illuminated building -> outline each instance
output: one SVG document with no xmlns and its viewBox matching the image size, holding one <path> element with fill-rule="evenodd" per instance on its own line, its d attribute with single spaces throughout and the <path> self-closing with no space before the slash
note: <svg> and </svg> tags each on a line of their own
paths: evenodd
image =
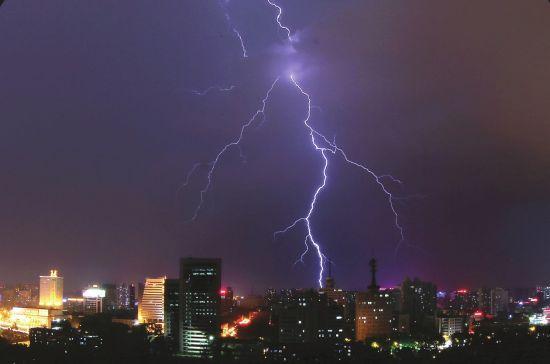
<svg viewBox="0 0 550 364">
<path fill-rule="evenodd" d="M 161 277 L 157 278 L 146 278 L 142 299 L 139 303 L 138 308 L 138 318 L 139 322 L 149 325 L 151 329 L 163 332 L 164 328 L 164 311 L 165 285 L 166 277 Z"/>
<path fill-rule="evenodd" d="M 164 336 L 169 339 L 170 344 L 174 344 L 177 346 L 179 342 L 179 297 L 180 283 L 179 279 L 166 279 L 165 283 L 164 302 Z"/>
<path fill-rule="evenodd" d="M 180 280 L 181 284 L 180 291 L 180 354 L 187 357 L 196 357 L 211 358 L 215 357 L 217 341 L 221 334 L 220 321 L 221 259 L 182 258 L 180 262 Z"/>
<path fill-rule="evenodd" d="M 61 320 L 65 319 L 62 310 L 58 309 L 40 308 L 30 308 L 14 307 L 10 312 L 10 321 L 11 325 L 15 330 L 28 333 L 31 328 L 39 327 L 50 328 L 52 327 L 52 322 L 56 320 Z"/>
<path fill-rule="evenodd" d="M 94 314 L 103 312 L 103 300 L 106 294 L 104 289 L 101 288 L 97 285 L 93 285 L 88 288 L 84 290 L 82 295 L 84 299 L 84 314 Z"/>
<path fill-rule="evenodd" d="M 58 276 L 56 270 L 52 270 L 49 276 L 40 276 L 39 297 L 39 301 L 40 307 L 14 307 L 6 314 L 0 318 L 0 328 L 9 328 L 18 331 L 28 333 L 30 329 L 36 327 L 51 328 L 52 322 L 66 319 L 62 312 L 63 304 L 63 278 Z M 24 295 L 29 299 L 32 296 Z"/>
<path fill-rule="evenodd" d="M 59 277 L 57 270 L 51 270 L 49 276 L 40 276 L 39 301 L 39 306 L 47 308 L 63 308 L 63 277 Z"/>
<path fill-rule="evenodd" d="M 456 333 L 461 333 L 465 330 L 466 326 L 465 327 L 466 322 L 465 317 L 460 316 L 458 317 L 438 317 L 437 319 L 438 329 L 438 333 L 445 336 L 451 336 Z"/>
<path fill-rule="evenodd" d="M 135 308 L 135 285 L 131 284 L 122 283 L 116 287 L 116 305 L 118 309 L 123 309 L 127 310 Z"/>
<path fill-rule="evenodd" d="M 393 323 L 393 301 L 389 292 L 381 291 L 379 286 L 376 283 L 376 259 L 371 259 L 369 263 L 371 270 L 371 283 L 368 288 L 368 292 L 358 292 L 356 296 L 355 307 L 355 332 L 357 341 L 364 341 L 368 338 L 387 337 L 392 333 Z"/>
</svg>

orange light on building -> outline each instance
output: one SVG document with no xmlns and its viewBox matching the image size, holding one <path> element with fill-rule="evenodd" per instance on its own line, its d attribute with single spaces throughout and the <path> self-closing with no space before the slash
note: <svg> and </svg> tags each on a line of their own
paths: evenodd
<svg viewBox="0 0 550 364">
<path fill-rule="evenodd" d="M 237 338 L 238 336 L 238 327 L 245 327 L 249 325 L 253 320 L 256 315 L 256 312 L 250 312 L 247 316 L 243 315 L 238 319 L 231 323 L 223 323 L 221 326 L 222 334 L 220 335 L 224 338 L 230 337 Z"/>
<path fill-rule="evenodd" d="M 240 320 L 236 323 L 240 326 L 247 326 L 249 325 L 251 321 L 250 318 L 242 316 Z"/>
<path fill-rule="evenodd" d="M 40 276 L 39 305 L 44 308 L 50 308 L 61 309 L 63 305 L 63 277 L 60 277 L 57 270 L 50 270 L 50 276 Z"/>
</svg>

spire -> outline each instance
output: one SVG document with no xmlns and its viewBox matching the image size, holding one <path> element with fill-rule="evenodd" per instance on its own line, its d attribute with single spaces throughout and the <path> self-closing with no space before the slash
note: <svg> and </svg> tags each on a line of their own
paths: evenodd
<svg viewBox="0 0 550 364">
<path fill-rule="evenodd" d="M 369 265 L 371 268 L 371 284 L 368 286 L 369 290 L 376 291 L 378 291 L 380 287 L 377 285 L 376 280 L 377 263 L 375 258 L 373 258 L 369 261 Z"/>
<path fill-rule="evenodd" d="M 331 266 L 332 268 L 332 262 L 331 260 L 327 258 L 328 268 L 328 274 L 326 278 L 325 284 L 325 288 L 329 289 L 333 289 L 335 288 L 335 284 L 334 280 L 332 276 L 332 271 Z"/>
</svg>

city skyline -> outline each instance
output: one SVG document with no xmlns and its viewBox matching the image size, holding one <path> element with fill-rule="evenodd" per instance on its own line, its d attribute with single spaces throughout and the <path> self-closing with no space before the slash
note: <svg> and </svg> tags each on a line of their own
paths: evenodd
<svg viewBox="0 0 550 364">
<path fill-rule="evenodd" d="M 178 278 L 150 277 L 135 284 L 91 284 L 75 295 L 63 293 L 63 273 L 53 268 L 48 276 L 39 275 L 39 287 L 24 285 L 13 287 L 0 286 L 0 339 L 6 352 L 14 358 L 61 358 L 66 362 L 75 362 L 79 356 L 91 362 L 100 362 L 101 357 L 148 357 L 184 363 L 197 358 L 217 362 L 228 359 L 240 362 L 307 362 L 311 356 L 318 357 L 324 362 L 360 360 L 367 362 L 369 357 L 383 358 L 386 363 L 400 358 L 413 357 L 445 362 L 453 357 L 486 355 L 497 356 L 511 343 L 522 339 L 523 344 L 509 348 L 519 356 L 531 352 L 526 345 L 539 352 L 535 356 L 542 360 L 545 345 L 550 338 L 550 285 L 510 291 L 499 287 L 482 287 L 478 289 L 460 289 L 449 292 L 439 291 L 433 282 L 406 278 L 396 287 L 382 288 L 378 285 L 379 266 L 375 258 L 369 259 L 370 285 L 358 290 L 342 290 L 329 270 L 322 288 L 292 289 L 268 289 L 260 295 L 239 296 L 229 287 L 222 287 L 223 265 L 220 258 L 181 257 L 179 261 L 180 272 Z M 126 340 L 120 349 L 112 349 L 116 338 Z M 5 343 L 10 343 L 17 351 L 10 350 Z"/>
<path fill-rule="evenodd" d="M 234 283 L 228 281 L 222 276 L 220 284 L 223 291 L 227 288 L 231 289 L 234 294 L 244 297 L 261 295 L 270 289 L 281 290 L 289 289 L 300 290 L 320 289 L 322 291 L 327 288 L 332 289 L 336 288 L 348 291 L 369 291 L 373 284 L 371 262 L 377 258 L 373 257 L 366 262 L 367 271 L 364 284 L 357 287 L 348 287 L 335 276 L 332 267 L 325 277 L 323 289 L 314 285 L 308 286 L 269 286 L 256 290 L 250 289 L 234 290 Z M 143 285 L 147 286 L 147 281 L 173 281 L 180 273 L 172 275 L 162 275 L 149 274 L 135 280 L 115 280 L 111 279 L 103 280 L 91 280 L 80 284 L 73 281 L 67 290 L 65 282 L 71 282 L 71 277 L 60 277 L 63 282 L 61 291 L 64 294 L 57 294 L 57 299 L 60 303 L 61 298 L 69 298 L 84 292 L 90 291 L 94 295 L 98 294 L 97 290 L 101 289 L 104 296 L 104 286 L 121 286 L 125 287 Z M 526 284 L 517 286 L 507 285 L 493 285 L 485 284 L 453 286 L 449 287 L 438 285 L 436 277 L 422 277 L 414 276 L 404 276 L 396 282 L 389 284 L 382 284 L 375 287 L 382 291 L 401 286 L 404 280 L 411 279 L 419 279 L 433 282 L 437 288 L 438 293 L 448 293 L 455 292 L 462 293 L 473 292 L 491 287 L 508 290 L 533 290 L 539 287 L 550 287 L 550 281 L 542 279 L 536 284 L 532 285 Z M 50 278 L 50 276 L 42 276 L 40 271 L 34 280 L 27 281 L 17 280 L 10 282 L 0 281 L 0 288 L 29 287 L 39 288 L 43 278 Z M 384 279 L 384 266 L 381 272 L 377 266 L 376 282 L 380 284 L 380 278 Z M 219 260 L 219 258 L 185 257 L 185 259 L 207 260 Z M 49 274 L 58 274 L 61 270 L 51 268 Z M 50 306 L 44 302 L 43 306 Z"/>
<path fill-rule="evenodd" d="M 3 248 L 0 280 L 10 283 L 30 282 L 53 266 L 64 273 L 66 291 L 94 282 L 132 282 L 148 277 L 178 276 L 174 256 L 215 256 L 224 259 L 224 282 L 242 292 L 261 291 L 268 287 L 314 287 L 318 275 L 316 255 L 306 255 L 304 262 L 293 265 L 303 251 L 303 230 L 273 239 L 273 234 L 306 211 L 322 165 L 303 128 L 304 97 L 289 80 L 282 80 L 273 91 L 262 125 L 254 128 L 243 144 L 244 164 L 236 149 L 223 158 L 202 214 L 192 223 L 186 222 L 196 207 L 205 176 L 203 170 L 183 189 L 188 170 L 197 162 L 207 163 L 254 112 L 274 77 L 290 66 L 300 75 L 300 82 L 313 98 L 311 125 L 381 174 L 390 173 L 404 183 L 392 187 L 406 239 L 395 254 L 400 238 L 386 197 L 372 180 L 337 159 L 331 160 L 327 191 L 321 195 L 311 222 L 340 286 L 350 289 L 368 285 L 368 261 L 374 250 L 384 273 L 378 278 L 381 286 L 397 285 L 406 276 L 428 280 L 449 288 L 489 286 L 519 287 L 543 284 L 550 275 L 547 263 L 550 171 L 547 89 L 550 76 L 544 60 L 550 58 L 546 45 L 547 2 L 491 1 L 474 5 L 429 2 L 402 4 L 322 1 L 313 9 L 307 1 L 281 1 L 284 23 L 292 29 L 293 49 L 285 48 L 285 32 L 275 23 L 277 10 L 267 2 L 201 2 L 190 6 L 174 0 L 152 7 L 143 2 L 123 1 L 113 5 L 85 4 L 56 0 L 43 7 L 7 0 L 0 9 L 0 38 L 2 59 L 0 97 L 2 147 L 0 158 L 4 207 L 0 216 L 0 239 Z M 243 38 L 247 46 L 246 58 L 241 51 Z M 238 26 L 238 39 L 231 28 Z"/>
</svg>

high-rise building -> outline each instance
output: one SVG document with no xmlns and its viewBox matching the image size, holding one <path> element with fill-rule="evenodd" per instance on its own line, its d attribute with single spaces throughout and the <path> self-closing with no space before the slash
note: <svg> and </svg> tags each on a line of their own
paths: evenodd
<svg viewBox="0 0 550 364">
<path fill-rule="evenodd" d="M 105 290 L 101 288 L 96 284 L 94 284 L 85 289 L 82 294 L 84 301 L 84 313 L 90 315 L 99 313 L 103 312 L 104 307 L 103 303 L 104 297 L 105 299 L 106 294 Z"/>
<path fill-rule="evenodd" d="M 43 307 L 61 309 L 63 306 L 63 277 L 58 277 L 58 270 L 51 270 L 49 276 L 40 276 L 39 301 L 39 305 Z"/>
<path fill-rule="evenodd" d="M 438 328 L 438 332 L 440 335 L 451 336 L 454 334 L 464 332 L 466 328 L 466 320 L 464 316 L 455 316 L 457 317 L 449 316 L 439 317 L 437 319 Z"/>
<path fill-rule="evenodd" d="M 436 330 L 435 316 L 436 312 L 436 294 L 437 292 L 435 284 L 428 282 L 424 282 L 416 278 L 413 280 L 406 278 L 402 285 L 402 313 L 408 317 L 410 333 L 414 335 L 419 334 L 433 334 Z"/>
<path fill-rule="evenodd" d="M 546 305 L 546 304 L 550 303 L 550 286 L 546 285 L 542 285 L 544 286 L 537 286 L 536 289 L 536 293 L 539 294 L 542 299 L 541 305 L 542 304 Z M 531 295 L 525 294 L 526 298 Z"/>
<path fill-rule="evenodd" d="M 369 263 L 371 270 L 371 283 L 368 287 L 368 292 L 359 292 L 356 294 L 355 311 L 356 322 L 355 331 L 357 341 L 363 341 L 368 338 L 390 337 L 394 323 L 393 301 L 389 291 L 381 291 L 376 282 L 376 272 L 377 268 L 375 259 L 371 259 Z"/>
<path fill-rule="evenodd" d="M 128 287 L 129 303 L 129 308 L 131 309 L 135 309 L 137 305 L 138 298 L 138 294 L 136 285 L 135 283 L 131 283 Z"/>
<path fill-rule="evenodd" d="M 193 357 L 213 358 L 216 353 L 216 345 L 221 333 L 220 322 L 221 259 L 182 258 L 180 263 L 180 352 L 182 356 Z"/>
<path fill-rule="evenodd" d="M 139 303 L 138 310 L 138 319 L 140 323 L 143 323 L 148 325 L 150 329 L 162 332 L 164 331 L 164 313 L 165 285 L 166 277 L 160 277 L 158 278 L 146 278 L 142 299 Z"/>
<path fill-rule="evenodd" d="M 165 283 L 164 300 L 164 318 L 165 322 L 164 329 L 164 334 L 170 343 L 177 346 L 179 343 L 179 297 L 180 283 L 179 279 L 166 279 Z"/>
<path fill-rule="evenodd" d="M 489 313 L 491 310 L 491 290 L 485 287 L 483 287 L 478 289 L 477 294 L 478 309 L 482 311 L 484 313 Z"/>
<path fill-rule="evenodd" d="M 130 309 L 130 291 L 129 286 L 125 283 L 123 283 L 116 286 L 116 305 L 118 309 L 122 309 L 126 310 Z"/>
<path fill-rule="evenodd" d="M 500 313 L 507 313 L 509 310 L 509 298 L 508 291 L 502 288 L 498 287 L 491 290 L 490 301 L 490 312 L 492 315 L 496 315 Z"/>
<path fill-rule="evenodd" d="M 460 289 L 450 293 L 448 303 L 446 308 L 449 313 L 456 315 L 468 315 L 474 312 L 478 307 L 477 292 L 473 291 L 473 292 L 466 289 Z"/>
<path fill-rule="evenodd" d="M 103 300 L 103 311 L 107 312 L 111 312 L 117 309 L 118 308 L 117 301 L 117 285 L 115 284 L 109 283 L 105 283 L 101 285 L 101 288 L 105 290 L 105 296 Z"/>
</svg>

